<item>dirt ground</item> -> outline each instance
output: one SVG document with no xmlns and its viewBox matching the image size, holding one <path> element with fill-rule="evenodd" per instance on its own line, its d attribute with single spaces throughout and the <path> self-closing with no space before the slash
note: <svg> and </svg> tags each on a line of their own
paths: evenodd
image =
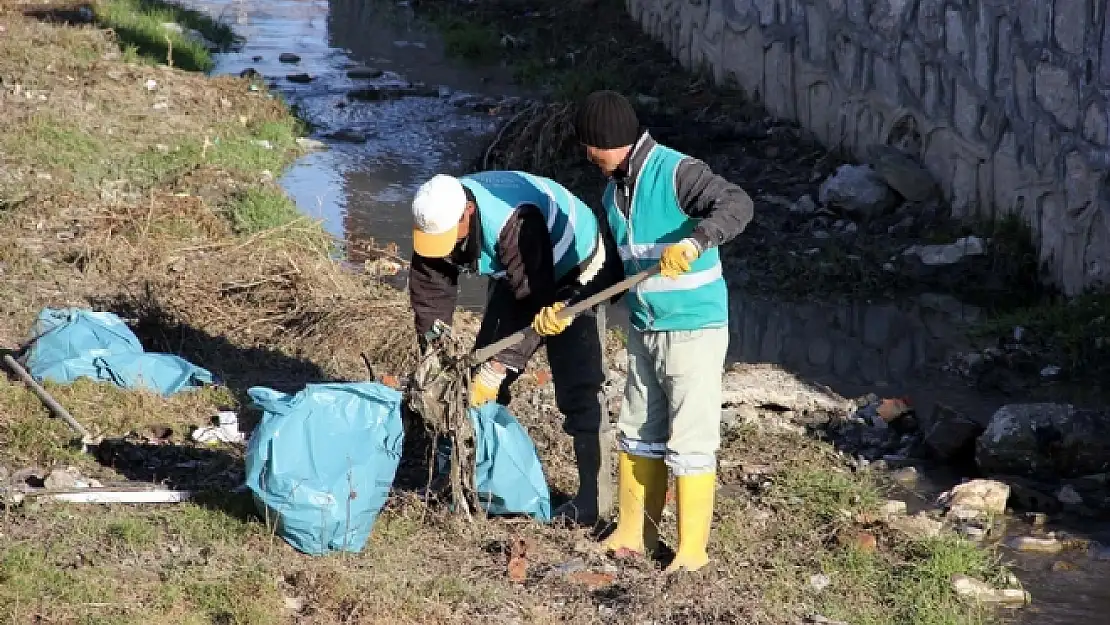
<svg viewBox="0 0 1110 625">
<path fill-rule="evenodd" d="M 365 356 L 377 374 L 403 375 L 412 364 L 412 332 L 405 294 L 343 267 L 333 258 L 334 245 L 315 224 L 299 219 L 272 178 L 302 150 L 296 123 L 280 101 L 246 79 L 212 78 L 174 68 L 96 25 L 95 16 L 120 6 L 98 5 L 82 24 L 49 23 L 25 15 L 27 6 L 4 2 L 0 9 L 0 222 L 8 242 L 0 248 L 0 345 L 17 348 L 42 307 L 82 306 L 114 311 L 130 321 L 147 349 L 174 352 L 219 375 L 218 386 L 165 398 L 88 382 L 48 387 L 79 421 L 115 443 L 91 455 L 73 449 L 68 432 L 18 380 L 0 380 L 0 463 L 11 481 L 69 466 L 104 483 L 156 482 L 201 492 L 195 501 L 183 504 L 86 506 L 30 499 L 5 506 L 0 523 L 0 621 L 12 623 L 445 623 L 504 618 L 507 622 L 796 624 L 819 615 L 859 624 L 983 622 L 991 612 L 958 599 L 948 580 L 956 572 L 999 584 L 1005 577 L 991 554 L 946 532 L 933 536 L 900 532 L 884 521 L 881 480 L 867 472 L 853 472 L 835 450 L 773 410 L 752 405 L 752 418 L 729 429 L 723 446 L 710 569 L 696 575 L 666 578 L 657 562 L 616 563 L 607 558 L 590 532 L 502 518 L 463 523 L 404 487 L 395 489 L 363 554 L 312 558 L 293 551 L 259 517 L 248 494 L 233 492 L 242 479 L 242 448 L 194 445 L 188 434 L 225 407 L 247 411 L 244 391 L 257 384 L 290 391 L 314 381 L 366 379 Z M 558 432 L 552 389 L 539 361 L 518 384 L 512 409 L 534 437 L 554 492 L 568 492 L 574 481 L 567 438 Z M 507 571 L 509 552 L 523 543 L 527 574 L 514 579 Z M 474 317 L 458 314 L 458 331 L 473 332 Z M 674 545 L 673 514 L 667 513 L 662 534 Z"/>
</svg>

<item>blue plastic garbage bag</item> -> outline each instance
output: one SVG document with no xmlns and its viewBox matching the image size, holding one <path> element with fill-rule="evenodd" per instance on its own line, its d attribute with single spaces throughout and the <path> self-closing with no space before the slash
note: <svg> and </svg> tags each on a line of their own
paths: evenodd
<svg viewBox="0 0 1110 625">
<path fill-rule="evenodd" d="M 489 402 L 479 408 L 469 410 L 476 436 L 475 479 L 479 499 L 489 514 L 497 515 L 512 514 L 525 514 L 545 523 L 551 520 L 550 494 L 540 460 L 533 442 L 525 429 L 505 407 L 495 402 Z"/>
<path fill-rule="evenodd" d="M 122 388 L 146 388 L 154 390 L 164 395 L 170 395 L 186 389 L 214 383 L 214 378 L 210 372 L 194 365 L 175 354 L 145 353 L 113 354 L 97 358 L 95 364 L 98 370 L 100 379 L 109 379 Z"/>
<path fill-rule="evenodd" d="M 277 524 L 277 533 L 297 550 L 314 556 L 334 551 L 361 552 L 392 485 L 400 459 L 404 435 L 401 414 L 401 392 L 376 382 L 311 384 L 293 396 L 260 386 L 247 390 L 256 405 L 264 411 L 263 419 L 251 436 L 246 455 L 246 483 L 262 513 Z"/>
<path fill-rule="evenodd" d="M 139 340 L 121 319 L 113 313 L 74 308 L 60 309 L 46 308 L 40 312 L 32 330 L 33 338 L 24 364 L 35 380 L 70 383 L 83 376 L 99 381 L 110 381 L 123 388 L 146 388 L 167 396 L 185 389 L 212 383 L 214 379 L 211 373 L 175 355 L 145 352 Z"/>
</svg>

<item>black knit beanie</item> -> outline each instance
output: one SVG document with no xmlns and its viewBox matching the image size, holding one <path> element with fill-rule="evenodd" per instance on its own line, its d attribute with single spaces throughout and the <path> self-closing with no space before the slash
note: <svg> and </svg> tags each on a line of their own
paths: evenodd
<svg viewBox="0 0 1110 625">
<path fill-rule="evenodd" d="M 636 114 L 630 102 L 622 95 L 614 91 L 605 90 L 593 92 L 583 101 L 578 110 L 575 122 L 576 132 L 579 142 L 594 148 L 609 149 L 633 145 L 638 140 L 640 127 Z"/>
</svg>

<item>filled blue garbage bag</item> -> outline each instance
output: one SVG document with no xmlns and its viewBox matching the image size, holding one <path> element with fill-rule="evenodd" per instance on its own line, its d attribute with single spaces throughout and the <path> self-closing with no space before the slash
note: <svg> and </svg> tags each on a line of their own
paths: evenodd
<svg viewBox="0 0 1110 625">
<path fill-rule="evenodd" d="M 479 500 L 490 515 L 524 514 L 544 523 L 551 521 L 550 494 L 540 460 L 533 442 L 525 429 L 505 407 L 495 402 L 489 402 L 479 408 L 469 410 L 476 436 L 475 482 Z"/>
<path fill-rule="evenodd" d="M 47 308 L 40 311 L 32 330 L 32 340 L 24 362 L 28 372 L 37 381 L 50 381 L 66 384 L 71 383 L 82 377 L 111 382 L 124 389 L 148 389 L 167 396 L 186 389 L 212 383 L 214 379 L 210 372 L 175 355 L 145 352 L 141 342 L 120 318 L 113 313 L 74 308 L 58 309 Z"/>
<path fill-rule="evenodd" d="M 246 483 L 262 513 L 276 525 L 277 533 L 298 551 L 315 556 L 334 551 L 361 552 L 392 485 L 401 455 L 404 435 L 401 414 L 402 393 L 378 382 L 311 384 L 293 396 L 260 386 L 247 390 L 255 405 L 263 410 L 263 418 L 251 436 L 246 455 Z"/>
</svg>

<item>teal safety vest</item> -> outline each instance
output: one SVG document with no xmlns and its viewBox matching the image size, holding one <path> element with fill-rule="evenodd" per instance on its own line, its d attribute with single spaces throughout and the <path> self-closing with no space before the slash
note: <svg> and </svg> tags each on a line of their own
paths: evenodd
<svg viewBox="0 0 1110 625">
<path fill-rule="evenodd" d="M 647 156 L 635 181 L 627 219 L 616 204 L 616 184 L 611 180 L 605 191 L 603 199 L 610 227 L 620 251 L 626 275 L 631 275 L 658 264 L 664 248 L 691 235 L 698 221 L 686 215 L 679 206 L 675 185 L 676 170 L 685 155 L 662 145 L 655 145 Z M 645 280 L 625 295 L 632 325 L 639 331 L 674 331 L 726 327 L 728 323 L 727 287 L 723 277 L 718 251 L 715 247 L 707 250 L 691 263 L 691 270 L 674 278 L 655 275 Z"/>
<path fill-rule="evenodd" d="M 513 212 L 523 205 L 530 204 L 537 206 L 545 218 L 552 246 L 556 280 L 560 280 L 576 267 L 583 265 L 591 259 L 599 242 L 598 218 L 587 205 L 561 185 L 550 179 L 518 171 L 488 171 L 460 176 L 460 182 L 474 194 L 481 226 L 481 236 L 478 266 L 478 274 L 499 278 L 504 276 L 505 269 L 497 253 L 497 243 L 502 230 Z"/>
</svg>

